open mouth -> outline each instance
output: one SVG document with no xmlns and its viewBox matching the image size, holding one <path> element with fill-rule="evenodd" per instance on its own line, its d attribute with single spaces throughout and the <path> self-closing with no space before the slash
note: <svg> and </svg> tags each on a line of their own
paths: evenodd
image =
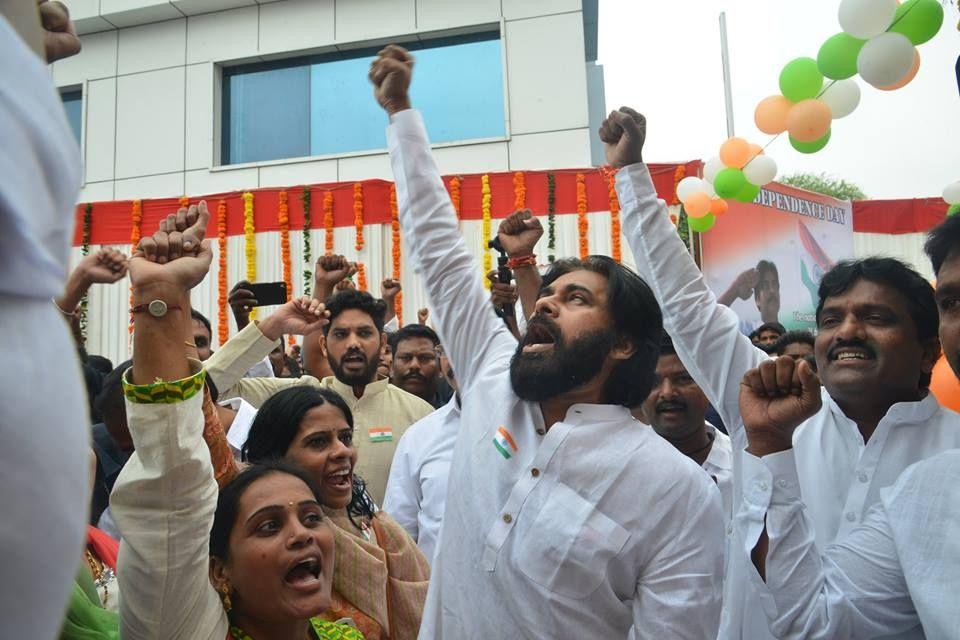
<svg viewBox="0 0 960 640">
<path fill-rule="evenodd" d="M 829 357 L 829 361 L 844 362 L 853 362 L 873 360 L 874 356 L 871 351 L 861 347 L 838 347 L 831 351 Z"/>
<path fill-rule="evenodd" d="M 554 347 L 556 340 L 553 333 L 543 323 L 531 322 L 528 326 L 528 330 L 523 341 L 523 353 L 532 353 L 545 352 L 550 350 Z"/>
<path fill-rule="evenodd" d="M 325 480 L 326 484 L 338 491 L 347 492 L 352 491 L 352 470 L 349 468 L 345 468 L 326 475 Z"/>
<path fill-rule="evenodd" d="M 284 580 L 286 584 L 297 589 L 308 590 L 314 590 L 321 585 L 321 566 L 320 557 L 315 555 L 301 559 L 286 573 Z"/>
<path fill-rule="evenodd" d="M 673 415 L 678 414 L 685 412 L 685 406 L 675 403 L 664 403 L 656 408 L 656 412 L 659 414 Z"/>
<path fill-rule="evenodd" d="M 361 368 L 366 366 L 366 359 L 364 355 L 360 353 L 350 353 L 352 354 L 345 355 L 342 360 L 342 366 L 346 368 Z"/>
</svg>

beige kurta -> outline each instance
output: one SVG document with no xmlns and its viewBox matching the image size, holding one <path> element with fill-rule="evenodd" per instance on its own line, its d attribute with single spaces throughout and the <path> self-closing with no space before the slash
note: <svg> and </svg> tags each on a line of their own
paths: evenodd
<svg viewBox="0 0 960 640">
<path fill-rule="evenodd" d="M 331 376 L 321 380 L 311 376 L 292 379 L 278 378 L 243 378 L 246 371 L 275 347 L 276 343 L 264 336 L 255 323 L 251 323 L 216 352 L 203 365 L 219 390 L 221 398 L 240 397 L 257 408 L 277 391 L 297 385 L 308 385 L 333 390 L 343 398 L 353 413 L 355 432 L 354 442 L 358 452 L 356 473 L 366 481 L 369 493 L 378 504 L 382 504 L 391 465 L 398 441 L 409 426 L 433 411 L 433 407 L 422 399 L 382 380 L 367 385 L 361 398 L 357 398 L 352 388 Z"/>
</svg>

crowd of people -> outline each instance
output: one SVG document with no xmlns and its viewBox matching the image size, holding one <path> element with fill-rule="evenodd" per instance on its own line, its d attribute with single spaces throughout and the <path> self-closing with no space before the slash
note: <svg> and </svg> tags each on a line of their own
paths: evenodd
<svg viewBox="0 0 960 640">
<path fill-rule="evenodd" d="M 409 91 L 415 61 L 398 45 L 382 49 L 368 71 L 375 98 L 389 117 L 388 138 L 402 233 L 431 305 L 414 325 L 398 326 L 395 305 L 399 282 L 383 281 L 379 298 L 352 285 L 356 266 L 339 254 L 322 256 L 315 265 L 313 296 L 296 296 L 259 322 L 248 317 L 259 302 L 249 282 L 237 282 L 229 297 L 239 332 L 213 352 L 210 322 L 191 306 L 191 290 L 206 278 L 212 262 L 205 202 L 174 211 L 128 256 L 105 248 L 86 257 L 65 278 L 78 158 L 39 52 L 51 61 L 80 47 L 62 4 L 40 0 L 42 23 L 29 19 L 35 0 L 9 3 L 0 17 L 0 71 L 25 81 L 0 85 L 0 251 L 5 351 L 12 359 L 4 384 L 0 540 L 11 552 L 0 620 L 0 637 L 40 639 L 168 638 L 198 640 L 549 638 L 956 638 L 960 624 L 960 508 L 960 416 L 939 405 L 928 386 L 941 351 L 960 377 L 960 216 L 932 229 L 925 247 L 937 277 L 936 290 L 908 265 L 884 256 L 842 261 L 822 277 L 815 333 L 787 331 L 775 321 L 780 291 L 775 266 L 764 260 L 718 297 L 711 292 L 658 198 L 642 156 L 647 121 L 626 106 L 609 114 L 599 131 L 622 207 L 623 231 L 637 263 L 637 273 L 605 256 L 561 258 L 542 271 L 533 252 L 544 230 L 532 211 L 517 211 L 500 223 L 497 235 L 516 284 L 489 274 L 490 292 L 483 288 Z M 84 351 L 71 332 L 83 293 L 130 277 L 134 356 L 117 366 Z M 754 295 L 761 325 L 745 327 L 728 305 Z M 285 348 L 293 334 L 303 348 Z"/>
</svg>

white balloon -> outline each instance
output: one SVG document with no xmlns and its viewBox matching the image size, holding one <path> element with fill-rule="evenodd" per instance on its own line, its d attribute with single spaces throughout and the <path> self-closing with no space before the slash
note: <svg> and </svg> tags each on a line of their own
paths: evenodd
<svg viewBox="0 0 960 640">
<path fill-rule="evenodd" d="M 830 108 L 834 119 L 842 118 L 853 112 L 859 104 L 861 96 L 861 92 L 858 84 L 851 79 L 836 81 L 827 88 L 820 97 Z"/>
<path fill-rule="evenodd" d="M 717 198 L 716 191 L 715 193 L 714 185 L 710 182 L 703 180 L 703 184 L 705 189 L 705 191 L 710 198 L 713 199 Z"/>
<path fill-rule="evenodd" d="M 948 185 L 944 190 L 942 198 L 950 205 L 960 204 L 960 181 Z"/>
<path fill-rule="evenodd" d="M 870 39 L 862 48 L 858 56 L 857 65 L 860 76 L 867 82 L 876 87 L 881 87 L 893 84 L 901 80 L 912 68 L 914 61 L 915 50 L 913 45 L 907 37 L 901 34 L 893 32 L 887 32 Z"/>
<path fill-rule="evenodd" d="M 842 0 L 839 7 L 839 22 L 844 32 L 856 38 L 863 39 L 869 39 L 886 31 L 891 24 L 895 16 L 898 4 L 897 0 Z"/>
<path fill-rule="evenodd" d="M 683 179 L 679 182 L 676 189 L 676 193 L 679 200 L 685 201 L 691 196 L 696 193 L 705 192 L 705 188 L 702 180 L 699 178 L 691 176 Z"/>
<path fill-rule="evenodd" d="M 719 157 L 719 156 L 712 158 L 705 163 L 703 170 L 703 178 L 708 182 L 712 183 L 717 173 L 726 167 Z"/>
<path fill-rule="evenodd" d="M 775 161 L 767 155 L 757 155 L 743 168 L 743 172 L 748 182 L 757 186 L 763 186 L 773 181 L 777 174 L 777 166 Z"/>
</svg>

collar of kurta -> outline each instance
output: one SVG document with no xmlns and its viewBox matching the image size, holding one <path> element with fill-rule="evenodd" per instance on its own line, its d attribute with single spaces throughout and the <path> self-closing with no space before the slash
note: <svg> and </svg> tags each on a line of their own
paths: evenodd
<svg viewBox="0 0 960 640">
<path fill-rule="evenodd" d="M 345 384 L 335 377 L 331 377 L 330 384 L 333 390 L 337 392 L 342 397 L 353 403 L 359 402 L 361 400 L 378 395 L 386 390 L 389 383 L 388 379 L 379 380 L 365 385 L 363 396 L 357 399 L 354 393 L 353 386 Z"/>
<path fill-rule="evenodd" d="M 574 404 L 567 411 L 564 421 L 571 424 L 589 422 L 606 422 L 632 419 L 630 412 L 626 407 L 620 405 L 600 404 Z"/>
<path fill-rule="evenodd" d="M 918 401 L 900 402 L 892 405 L 882 419 L 880 423 L 891 422 L 898 424 L 909 425 L 913 424 L 918 425 L 924 424 L 938 412 L 941 406 L 931 392 L 927 391 L 925 397 Z M 826 403 L 830 411 L 836 418 L 852 422 L 843 412 L 839 406 L 824 388 L 823 393 L 826 398 Z"/>
</svg>

